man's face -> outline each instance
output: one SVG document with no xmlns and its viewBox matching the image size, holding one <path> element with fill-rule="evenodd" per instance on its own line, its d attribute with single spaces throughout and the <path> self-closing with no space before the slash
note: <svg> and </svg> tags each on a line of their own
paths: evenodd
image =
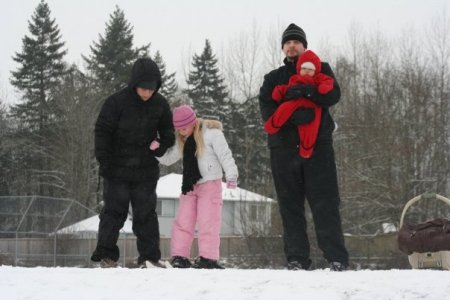
<svg viewBox="0 0 450 300">
<path fill-rule="evenodd" d="M 303 45 L 300 41 L 296 40 L 289 40 L 283 44 L 283 46 L 282 50 L 285 55 L 288 59 L 289 60 L 293 60 L 301 55 L 305 50 L 304 46 Z"/>
<path fill-rule="evenodd" d="M 149 100 L 152 96 L 154 92 L 154 90 L 147 89 L 138 87 L 137 86 L 136 91 L 137 93 L 143 101 L 145 101 Z"/>
</svg>

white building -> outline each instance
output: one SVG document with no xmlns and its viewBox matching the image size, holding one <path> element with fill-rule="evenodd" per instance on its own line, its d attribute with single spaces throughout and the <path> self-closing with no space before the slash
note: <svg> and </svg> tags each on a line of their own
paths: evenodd
<svg viewBox="0 0 450 300">
<path fill-rule="evenodd" d="M 232 190 L 226 188 L 226 183 L 222 182 L 223 190 L 222 194 L 223 200 L 222 223 L 221 236 L 237 236 L 257 232 L 264 235 L 269 230 L 271 221 L 271 207 L 274 201 L 271 199 L 255 193 L 239 188 Z M 182 175 L 173 173 L 159 178 L 157 189 L 157 210 L 161 237 L 170 237 L 172 225 L 179 203 L 179 198 L 181 191 L 182 179 Z M 96 215 L 60 230 L 59 232 L 76 232 L 85 236 L 93 233 L 97 233 L 99 220 L 98 215 Z M 132 221 L 128 218 L 121 232 L 124 233 L 132 233 Z"/>
</svg>

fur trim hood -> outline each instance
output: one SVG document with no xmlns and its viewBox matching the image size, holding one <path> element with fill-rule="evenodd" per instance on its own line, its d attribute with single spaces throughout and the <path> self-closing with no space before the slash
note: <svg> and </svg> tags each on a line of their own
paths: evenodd
<svg viewBox="0 0 450 300">
<path fill-rule="evenodd" d="M 201 122 L 202 127 L 210 129 L 218 129 L 222 131 L 223 131 L 223 124 L 219 121 L 215 120 L 201 119 L 199 117 L 200 124 Z"/>
</svg>

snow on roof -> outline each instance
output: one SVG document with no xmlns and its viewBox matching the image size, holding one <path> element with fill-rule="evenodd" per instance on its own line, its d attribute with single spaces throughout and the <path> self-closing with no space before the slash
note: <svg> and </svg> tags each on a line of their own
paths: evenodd
<svg viewBox="0 0 450 300">
<path fill-rule="evenodd" d="M 93 232 L 97 233 L 99 225 L 99 216 L 98 214 L 85 219 L 80 221 L 69 226 L 63 228 L 58 231 L 58 234 L 64 234 L 78 232 Z M 133 233 L 132 228 L 132 222 L 128 216 L 123 227 L 120 231 L 122 233 Z"/>
<path fill-rule="evenodd" d="M 182 175 L 180 174 L 171 173 L 160 178 L 158 182 L 157 189 L 157 194 L 158 198 L 179 198 L 181 191 L 182 179 Z M 244 189 L 238 187 L 234 190 L 228 189 L 226 187 L 226 183 L 222 182 L 222 196 L 224 201 L 238 201 L 261 202 L 273 202 L 273 199 L 264 196 Z"/>
</svg>

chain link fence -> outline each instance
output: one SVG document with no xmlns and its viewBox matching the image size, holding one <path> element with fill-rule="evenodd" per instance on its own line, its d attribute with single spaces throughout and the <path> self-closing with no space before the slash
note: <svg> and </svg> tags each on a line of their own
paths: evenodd
<svg viewBox="0 0 450 300">
<path fill-rule="evenodd" d="M 0 196 L 0 265 L 30 266 L 50 266 L 91 267 L 90 257 L 96 245 L 97 231 L 91 231 L 75 230 L 77 222 L 91 218 L 93 222 L 98 223 L 97 212 L 72 199 L 55 198 L 38 196 Z M 283 251 L 283 244 L 281 236 L 271 237 L 267 236 L 263 237 L 230 236 L 221 238 L 221 260 L 226 267 L 249 268 L 284 268 L 285 262 Z M 394 268 L 409 268 L 406 255 L 399 252 L 396 239 L 396 233 L 387 234 L 360 236 L 345 235 L 346 242 L 353 268 L 385 269 Z M 136 260 L 138 255 L 136 247 L 136 240 L 133 234 L 122 230 L 119 237 L 118 246 L 121 251 L 119 264 L 125 267 L 136 267 Z M 326 267 L 325 261 L 315 242 L 314 234 L 311 238 L 311 256 L 314 268 Z M 170 258 L 170 238 L 161 238 L 160 243 L 162 257 L 166 259 Z M 193 241 L 192 256 L 198 255 L 197 240 Z"/>
<path fill-rule="evenodd" d="M 40 265 L 54 266 L 61 265 L 61 260 L 66 261 L 69 255 L 64 254 L 69 239 L 72 239 L 72 233 L 64 232 L 64 228 L 80 220 L 87 218 L 96 214 L 96 212 L 73 199 L 57 198 L 38 196 L 0 196 L 0 253 L 4 260 L 12 261 L 14 265 L 23 265 L 27 266 Z"/>
</svg>

